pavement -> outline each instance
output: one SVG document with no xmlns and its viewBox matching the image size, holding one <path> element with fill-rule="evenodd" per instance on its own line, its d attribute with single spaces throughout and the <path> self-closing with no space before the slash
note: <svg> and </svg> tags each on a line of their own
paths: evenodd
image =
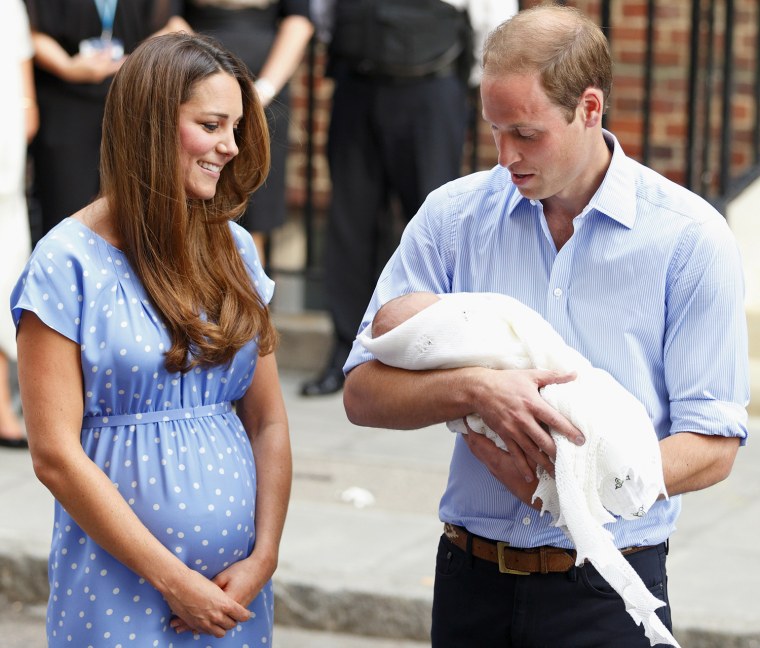
<svg viewBox="0 0 760 648">
<path fill-rule="evenodd" d="M 377 645 L 422 646 L 428 644 L 435 550 L 442 528 L 437 518 L 438 500 L 445 484 L 453 436 L 443 425 L 415 431 L 378 430 L 354 427 L 344 416 L 341 394 L 309 399 L 299 396 L 298 387 L 310 372 L 285 368 L 281 376 L 289 414 L 294 456 L 293 492 L 276 575 L 276 622 L 291 638 L 305 632 L 302 646 L 363 646 L 364 640 L 338 642 L 341 635 L 383 638 Z M 760 470 L 760 417 L 750 422 L 750 443 L 740 451 L 731 477 L 708 490 L 686 495 L 678 529 L 672 538 L 668 569 L 676 637 L 684 648 L 760 648 Z M 46 563 L 52 520 L 52 497 L 34 476 L 28 452 L 0 448 L 0 597 L 32 607 L 41 605 L 47 595 Z M 334 632 L 320 645 L 308 631 Z"/>
</svg>

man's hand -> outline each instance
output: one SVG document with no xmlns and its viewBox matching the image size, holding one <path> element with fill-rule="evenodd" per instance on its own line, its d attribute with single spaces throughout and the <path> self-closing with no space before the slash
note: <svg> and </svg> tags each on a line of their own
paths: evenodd
<svg viewBox="0 0 760 648">
<path fill-rule="evenodd" d="M 503 451 L 483 435 L 470 431 L 464 438 L 473 455 L 487 467 L 490 473 L 519 499 L 524 503 L 540 511 L 541 507 L 541 500 L 537 499 L 534 503 L 530 501 L 538 485 L 538 479 L 536 475 L 536 464 L 531 462 L 533 470 L 533 477 L 531 481 L 527 481 L 523 475 L 517 468 L 509 453 Z"/>
<path fill-rule="evenodd" d="M 540 464 L 548 473 L 553 474 L 553 460 L 556 456 L 556 447 L 549 433 L 549 429 L 565 436 L 572 442 L 581 446 L 585 440 L 580 431 L 558 412 L 544 401 L 539 392 L 545 385 L 570 382 L 575 379 L 575 374 L 541 370 L 487 370 L 482 379 L 482 387 L 475 410 L 481 417 L 484 423 L 503 439 L 509 452 L 506 458 L 514 463 L 516 469 L 529 484 L 535 477 L 535 467 Z"/>
</svg>

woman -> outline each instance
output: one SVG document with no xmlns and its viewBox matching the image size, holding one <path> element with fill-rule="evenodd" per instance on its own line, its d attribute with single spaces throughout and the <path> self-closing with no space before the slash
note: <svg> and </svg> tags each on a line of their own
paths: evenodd
<svg viewBox="0 0 760 648">
<path fill-rule="evenodd" d="M 116 75 L 106 103 L 102 152 L 102 192 L 98 199 L 57 226 L 38 245 L 11 301 L 18 334 L 21 391 L 35 472 L 57 499 L 50 565 L 51 591 L 47 618 L 49 645 L 234 646 L 271 644 L 273 602 L 271 584 L 290 490 L 291 460 L 286 416 L 273 352 L 276 337 L 266 307 L 274 286 L 264 273 L 249 235 L 232 221 L 244 209 L 249 194 L 263 182 L 268 168 L 268 138 L 263 110 L 242 63 L 212 40 L 183 33 L 152 38 L 136 49 Z M 207 635 L 199 645 L 186 630 Z"/>
<path fill-rule="evenodd" d="M 184 17 L 193 29 L 215 37 L 243 60 L 256 77 L 255 87 L 266 110 L 271 137 L 271 170 L 265 186 L 254 196 L 240 222 L 251 232 L 262 260 L 271 232 L 286 220 L 286 161 L 289 148 L 290 97 L 288 83 L 303 58 L 306 47 L 313 33 L 308 0 L 185 0 Z"/>
<path fill-rule="evenodd" d="M 0 135 L 0 245 L 2 267 L 0 274 L 0 298 L 7 303 L 16 277 L 26 262 L 29 252 L 29 237 L 28 218 L 24 188 L 27 143 L 35 136 L 38 125 L 38 114 L 35 96 L 31 58 L 33 54 L 28 21 L 22 0 L 11 0 L 0 5 L 0 81 L 4 90 L 4 99 L 0 104 L 0 121 L 4 126 Z M 0 318 L 0 447 L 25 449 L 28 445 L 13 400 L 11 384 L 11 364 L 16 358 L 15 330 L 9 317 Z"/>
<path fill-rule="evenodd" d="M 88 204 L 99 191 L 98 160 L 104 105 L 111 79 L 123 61 L 122 53 L 129 54 L 141 41 L 154 34 L 188 29 L 187 24 L 180 18 L 176 0 L 61 0 L 25 0 L 29 13 L 35 52 L 36 80 L 41 119 L 40 130 L 31 150 L 34 166 L 33 191 L 41 222 L 32 232 L 35 241 L 63 219 Z M 85 46 L 110 33 L 119 46 L 110 50 L 97 51 Z"/>
</svg>

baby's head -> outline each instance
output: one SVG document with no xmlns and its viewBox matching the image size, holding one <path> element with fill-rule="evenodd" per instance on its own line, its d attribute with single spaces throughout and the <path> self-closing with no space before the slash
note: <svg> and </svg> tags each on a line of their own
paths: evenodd
<svg viewBox="0 0 760 648">
<path fill-rule="evenodd" d="M 378 310 L 372 322 L 372 337 L 376 338 L 386 333 L 407 320 L 425 308 L 440 300 L 438 296 L 431 292 L 415 292 L 397 297 L 389 301 Z"/>
</svg>

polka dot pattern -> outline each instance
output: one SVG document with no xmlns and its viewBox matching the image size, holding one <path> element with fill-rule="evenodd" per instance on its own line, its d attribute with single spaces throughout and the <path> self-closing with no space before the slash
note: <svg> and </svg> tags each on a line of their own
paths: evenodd
<svg viewBox="0 0 760 648">
<path fill-rule="evenodd" d="M 25 309 L 35 312 L 46 324 L 80 345 L 85 401 L 82 441 L 86 453 L 108 476 L 115 487 L 154 535 L 187 565 L 210 578 L 251 553 L 255 540 L 256 471 L 249 440 L 229 403 L 241 397 L 251 383 L 257 356 L 255 342 L 241 349 L 229 367 L 170 374 L 163 365 L 163 354 L 170 344 L 167 332 L 125 256 L 76 220 L 66 219 L 39 243 L 11 297 L 15 323 Z M 253 617 L 218 639 L 208 635 L 176 634 L 169 625 L 171 612 L 160 594 L 147 582 L 116 561 L 90 539 L 60 505 L 56 504 L 49 570 L 51 591 L 46 622 L 49 647 L 250 647 L 272 644 L 273 596 L 270 581 L 249 607 Z M 231 229 L 250 274 L 266 302 L 270 301 L 274 285 L 262 270 L 249 234 L 232 222 Z"/>
</svg>

